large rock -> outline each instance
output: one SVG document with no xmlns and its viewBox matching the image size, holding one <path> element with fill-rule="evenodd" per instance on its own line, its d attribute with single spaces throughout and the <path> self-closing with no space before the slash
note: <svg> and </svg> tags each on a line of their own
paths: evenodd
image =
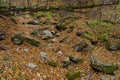
<svg viewBox="0 0 120 80">
<path fill-rule="evenodd" d="M 75 50 L 79 52 L 83 50 L 84 48 L 88 46 L 88 44 L 84 41 L 80 41 L 80 42 L 74 45 L 73 48 Z"/>
<path fill-rule="evenodd" d="M 105 63 L 101 61 L 95 56 L 92 55 L 90 59 L 91 63 L 91 67 L 92 66 L 94 70 L 108 74 L 110 74 L 114 73 L 114 70 L 115 72 L 118 68 L 118 65 L 117 64 L 109 63 Z"/>
<path fill-rule="evenodd" d="M 108 42 L 110 43 L 106 44 L 106 49 L 112 51 L 120 50 L 120 42 Z"/>
</svg>

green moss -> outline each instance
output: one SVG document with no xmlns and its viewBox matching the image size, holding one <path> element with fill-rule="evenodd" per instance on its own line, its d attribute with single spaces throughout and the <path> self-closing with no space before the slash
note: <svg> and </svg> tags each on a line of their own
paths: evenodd
<svg viewBox="0 0 120 80">
<path fill-rule="evenodd" d="M 4 72 L 3 70 L 0 70 L 0 74 Z"/>
<path fill-rule="evenodd" d="M 40 42 L 33 39 L 26 38 L 26 42 L 34 46 L 39 47 L 40 46 Z"/>
<path fill-rule="evenodd" d="M 93 40 L 93 38 L 91 34 L 89 33 L 85 33 L 81 35 L 87 39 L 92 40 Z"/>
<path fill-rule="evenodd" d="M 117 68 L 118 70 L 118 65 L 111 64 L 111 66 L 107 66 L 103 68 L 103 72 L 108 74 L 112 74 Z"/>
<path fill-rule="evenodd" d="M 44 16 L 44 13 L 42 12 L 38 12 L 36 15 L 38 19 Z"/>
<path fill-rule="evenodd" d="M 7 80 L 5 78 L 1 77 L 0 76 L 0 80 Z"/>
<path fill-rule="evenodd" d="M 109 41 L 109 35 L 106 33 L 102 34 L 99 35 L 99 40 L 105 41 Z"/>
<path fill-rule="evenodd" d="M 68 80 L 74 80 L 79 77 L 80 77 L 80 71 L 79 70 L 77 71 L 72 71 L 67 73 L 66 76 Z"/>
<path fill-rule="evenodd" d="M 10 58 L 8 57 L 3 57 L 3 59 L 1 60 L 6 61 L 10 61 Z"/>
<path fill-rule="evenodd" d="M 58 63 L 56 60 L 51 60 L 53 61 L 48 61 L 47 64 L 51 66 L 56 67 Z"/>
</svg>

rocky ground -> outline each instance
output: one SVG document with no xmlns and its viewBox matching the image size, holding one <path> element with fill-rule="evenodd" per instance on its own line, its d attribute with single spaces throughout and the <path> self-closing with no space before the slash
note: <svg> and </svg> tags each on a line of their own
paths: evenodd
<svg viewBox="0 0 120 80">
<path fill-rule="evenodd" d="M 83 18 L 84 16 L 78 13 L 62 12 L 54 13 L 56 12 L 37 12 L 39 13 L 35 13 L 27 14 L 17 15 L 10 17 L 0 16 L 0 80 L 120 80 L 120 68 L 119 70 L 120 62 L 120 27 L 119 25 L 115 25 L 105 21 L 100 22 L 96 20 L 90 20 Z"/>
</svg>

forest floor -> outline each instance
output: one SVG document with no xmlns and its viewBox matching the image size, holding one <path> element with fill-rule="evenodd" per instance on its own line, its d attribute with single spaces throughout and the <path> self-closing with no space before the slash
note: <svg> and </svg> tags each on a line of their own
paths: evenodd
<svg viewBox="0 0 120 80">
<path fill-rule="evenodd" d="M 97 35 L 98 34 L 94 32 L 93 28 L 89 27 L 85 22 L 86 21 L 82 18 L 81 14 L 77 13 L 62 12 L 56 13 L 55 12 L 54 17 L 51 17 L 51 13 L 42 12 L 38 17 L 40 17 L 38 20 L 36 17 L 37 13 L 33 16 L 26 14 L 20 16 L 6 17 L 0 17 L 0 26 L 1 30 L 5 32 L 7 36 L 5 40 L 0 41 L 0 46 L 8 47 L 7 48 L 7 50 L 0 50 L 0 80 L 67 80 L 66 75 L 68 71 L 72 69 L 79 70 L 80 70 L 81 75 L 74 80 L 103 80 L 102 77 L 106 78 L 105 80 L 120 80 L 120 69 L 116 70 L 113 74 L 106 74 L 102 72 L 98 72 L 94 70 L 91 66 L 90 60 L 90 56 L 93 55 L 97 56 L 99 59 L 105 62 L 112 63 L 116 63 L 120 65 L 120 52 L 119 50 L 115 51 L 108 51 L 105 47 L 104 42 L 101 41 L 94 45 L 93 44 L 94 48 L 92 51 L 85 52 L 83 51 L 79 52 L 74 50 L 73 46 L 81 41 L 85 41 L 92 46 L 91 41 L 83 37 L 79 36 L 76 35 L 77 32 L 82 32 L 86 31 L 92 34 L 93 39 L 96 39 Z M 20 45 L 16 45 L 11 41 L 11 37 L 19 33 L 22 33 L 27 37 L 34 39 L 40 42 L 41 43 L 39 47 L 36 47 L 29 44 L 25 42 L 24 43 Z M 70 55 L 82 59 L 83 61 L 79 63 L 75 64 L 74 63 L 70 64 L 67 68 L 62 68 L 63 64 L 63 60 L 64 60 L 69 57 L 67 56 Z M 37 29 L 41 31 L 41 32 L 47 30 L 51 32 L 52 32 L 52 37 L 49 39 L 44 39 L 46 35 L 40 34 L 41 35 L 37 38 L 33 35 L 30 33 Z M 56 60 L 58 63 L 56 67 L 51 66 L 47 64 L 46 65 L 46 61 L 41 59 L 41 52 L 45 52 L 48 59 L 52 60 Z M 62 31 L 58 31 L 55 27 L 54 23 L 59 23 L 60 20 L 61 22 L 63 18 L 63 25 L 64 24 L 68 22 L 67 26 L 66 24 L 67 29 Z M 114 34 L 120 34 L 120 27 L 118 26 L 119 27 L 114 27 L 113 35 Z M 34 24 L 29 24 L 27 23 L 31 20 L 35 20 L 36 25 Z M 39 23 L 41 24 L 37 24 L 37 20 Z M 115 40 L 119 41 L 119 38 Z M 43 17 L 43 14 L 47 14 L 45 15 Z M 114 40 L 116 39 L 112 39 L 110 40 Z M 53 34 L 56 33 L 58 34 Z"/>
</svg>

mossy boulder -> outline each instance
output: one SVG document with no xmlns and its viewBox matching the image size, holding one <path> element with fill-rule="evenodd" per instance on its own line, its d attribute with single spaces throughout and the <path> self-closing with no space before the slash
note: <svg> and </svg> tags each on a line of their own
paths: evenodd
<svg viewBox="0 0 120 80">
<path fill-rule="evenodd" d="M 11 39 L 14 44 L 19 45 L 23 43 L 25 39 L 25 37 L 20 33 L 15 35 L 11 38 Z"/>
<path fill-rule="evenodd" d="M 26 37 L 26 41 L 27 43 L 32 45 L 38 47 L 40 46 L 40 42 L 33 39 L 27 38 Z"/>
<path fill-rule="evenodd" d="M 111 74 L 115 72 L 113 71 L 116 71 L 118 69 L 118 65 L 116 64 L 110 63 L 106 63 L 99 60 L 96 56 L 92 55 L 90 59 L 92 68 L 97 71 L 102 72 L 107 74 Z"/>
<path fill-rule="evenodd" d="M 74 80 L 79 77 L 80 77 L 80 71 L 78 70 L 76 71 L 69 71 L 66 75 L 67 79 L 70 80 Z"/>
<path fill-rule="evenodd" d="M 106 44 L 106 49 L 110 51 L 113 51 L 120 50 L 120 42 L 110 42 Z"/>
</svg>

